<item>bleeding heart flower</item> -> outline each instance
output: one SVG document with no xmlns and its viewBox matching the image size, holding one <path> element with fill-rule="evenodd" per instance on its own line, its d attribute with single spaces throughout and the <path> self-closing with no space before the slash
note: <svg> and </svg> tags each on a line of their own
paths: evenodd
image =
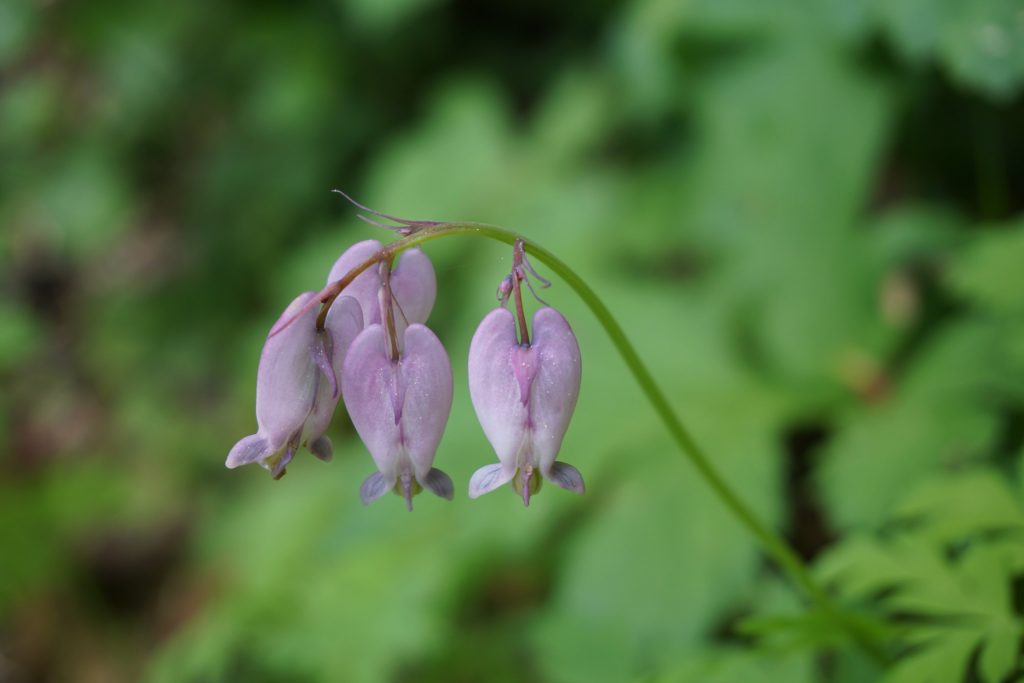
<svg viewBox="0 0 1024 683">
<path fill-rule="evenodd" d="M 339 376 L 344 358 L 353 340 L 362 328 L 363 314 L 356 300 L 349 297 L 339 297 L 328 314 L 323 332 L 316 331 L 317 309 L 313 308 L 281 329 L 316 293 L 306 291 L 289 305 L 270 331 L 262 352 L 257 375 L 256 404 L 258 432 L 242 439 L 230 450 L 226 464 L 230 469 L 256 461 L 279 479 L 300 445 L 304 445 L 320 459 L 329 460 L 332 456 L 332 443 L 324 434 L 329 424 L 339 397 Z"/>
<path fill-rule="evenodd" d="M 432 309 L 436 296 L 436 279 L 434 270 L 428 257 L 419 248 L 411 248 L 402 253 L 390 275 L 391 294 L 396 310 L 395 320 L 399 338 L 407 325 L 415 323 L 425 323 Z M 355 298 L 359 303 L 363 312 L 365 326 L 382 322 L 378 294 L 383 284 L 380 269 L 374 265 L 358 275 L 344 290 L 343 295 Z M 375 240 L 365 240 L 350 247 L 336 261 L 327 279 L 328 284 L 338 281 L 353 268 L 367 260 L 382 248 L 382 244 Z"/>
<path fill-rule="evenodd" d="M 448 418 L 452 401 L 452 373 L 447 355 L 439 339 L 423 324 L 411 324 L 404 332 L 400 351 L 392 357 L 383 324 L 371 324 L 355 338 L 344 361 L 342 390 L 345 404 L 353 424 L 373 458 L 379 471 L 365 480 L 359 493 L 365 505 L 393 490 L 404 497 L 411 511 L 413 498 L 423 487 L 449 501 L 454 495 L 451 478 L 432 464 Z"/>
<path fill-rule="evenodd" d="M 500 463 L 479 468 L 472 476 L 469 487 L 469 498 L 476 498 L 510 481 L 527 506 L 531 494 L 540 489 L 540 476 L 567 490 L 583 493 L 584 485 L 581 475 L 573 466 L 555 460 L 575 407 L 581 383 L 581 357 L 576 338 L 564 317 L 553 308 L 543 307 L 533 315 L 533 343 L 519 344 L 514 317 L 507 309 L 499 308 L 488 314 L 477 329 L 469 349 L 469 384 L 472 402 L 485 434 L 496 452 Z"/>
</svg>

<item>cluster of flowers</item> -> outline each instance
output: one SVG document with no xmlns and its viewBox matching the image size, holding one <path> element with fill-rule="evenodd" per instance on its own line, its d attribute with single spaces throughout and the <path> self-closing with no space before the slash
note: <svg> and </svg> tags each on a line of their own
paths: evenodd
<svg viewBox="0 0 1024 683">
<path fill-rule="evenodd" d="M 318 321 L 317 292 L 303 292 L 286 309 L 271 330 L 262 351 L 257 376 L 256 401 L 257 433 L 241 439 L 230 451 L 226 464 L 230 468 L 257 462 L 279 479 L 301 445 L 323 460 L 332 458 L 332 445 L 325 433 L 341 397 L 355 428 L 379 470 L 366 479 L 359 492 L 365 505 L 391 491 L 403 496 L 411 511 L 413 496 L 425 489 L 447 500 L 454 496 L 451 478 L 432 465 L 451 409 L 453 390 L 451 366 L 446 351 L 437 337 L 425 324 L 435 302 L 436 280 L 431 262 L 419 248 L 405 250 L 393 270 L 387 257 L 352 278 Z M 538 277 L 526 260 L 521 241 L 514 246 L 513 269 L 497 290 L 501 305 L 486 316 L 473 337 L 469 353 L 469 389 L 476 414 L 500 462 L 480 468 L 470 479 L 469 498 L 475 498 L 510 481 L 527 506 L 543 479 L 580 494 L 585 488 L 577 469 L 555 459 L 574 410 L 580 386 L 581 364 L 578 343 L 564 316 L 546 305 L 534 313 L 532 342 L 524 313 L 521 288 L 529 273 Z M 342 254 L 329 273 L 328 285 L 341 281 L 384 249 L 375 239 L 357 243 Z M 513 299 L 516 317 L 505 307 Z"/>
</svg>

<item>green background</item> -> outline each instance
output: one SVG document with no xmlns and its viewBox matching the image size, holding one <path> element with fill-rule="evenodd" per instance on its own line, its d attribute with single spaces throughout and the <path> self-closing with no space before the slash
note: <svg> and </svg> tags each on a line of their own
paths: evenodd
<svg viewBox="0 0 1024 683">
<path fill-rule="evenodd" d="M 1018 0 L 653 0 L 580 2 L 429 0 L 277 2 L 2 0 L 0 17 L 0 681 L 422 681 L 571 682 L 667 681 L 1012 681 L 1019 675 L 1024 589 L 1024 5 Z M 561 281 L 541 294 L 571 321 L 583 351 L 583 391 L 560 457 L 582 471 L 589 489 L 582 499 L 548 485 L 527 509 L 506 489 L 469 502 L 464 489 L 472 471 L 496 459 L 474 418 L 466 387 L 467 344 L 511 264 L 509 247 L 463 236 L 429 243 L 440 289 L 431 324 L 451 354 L 457 394 L 436 463 L 457 482 L 454 502 L 419 496 L 413 515 L 392 495 L 364 509 L 357 488 L 374 467 L 341 409 L 330 430 L 337 456 L 329 465 L 302 454 L 278 483 L 257 468 L 224 469 L 230 445 L 255 429 L 253 402 L 258 355 L 268 328 L 296 293 L 321 287 L 332 262 L 353 241 L 389 235 L 359 222 L 333 186 L 400 217 L 495 223 L 532 237 L 578 270 L 611 308 L 714 463 L 757 513 L 788 537 L 837 599 L 886 642 L 897 662 L 884 670 L 861 655 L 820 615 L 808 610 L 677 451 L 595 320 Z"/>
</svg>

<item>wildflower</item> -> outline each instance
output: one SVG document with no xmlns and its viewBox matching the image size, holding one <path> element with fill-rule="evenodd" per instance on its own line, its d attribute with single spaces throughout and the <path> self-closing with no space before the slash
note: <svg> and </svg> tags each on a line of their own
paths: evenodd
<svg viewBox="0 0 1024 683">
<path fill-rule="evenodd" d="M 352 343 L 344 362 L 342 390 L 345 404 L 353 424 L 373 458 L 379 471 L 365 480 L 360 491 L 362 502 L 368 504 L 392 490 L 405 498 L 408 509 L 412 510 L 412 497 L 424 488 L 445 499 L 453 498 L 453 487 L 450 477 L 431 465 L 448 419 L 452 401 L 452 373 L 447 355 L 439 339 L 424 325 L 416 323 L 409 325 L 401 336 L 401 347 L 396 349 L 386 328 L 386 324 L 373 323 L 361 332 Z"/>
<path fill-rule="evenodd" d="M 555 460 L 576 404 L 581 380 L 581 359 L 577 341 L 565 318 L 551 307 L 539 308 L 533 318 L 533 342 L 528 341 L 517 283 L 515 289 L 522 327 L 523 343 L 517 338 L 515 318 L 505 307 L 495 309 L 485 317 L 473 337 L 469 353 L 469 383 L 472 402 L 485 434 L 496 452 L 500 462 L 480 468 L 471 477 L 468 497 L 475 498 L 511 481 L 526 505 L 540 487 L 541 477 L 567 490 L 583 493 L 584 485 L 581 475 L 573 466 Z"/>
<path fill-rule="evenodd" d="M 347 349 L 362 327 L 363 316 L 359 303 L 351 297 L 341 297 L 336 300 L 326 319 L 324 331 L 316 330 L 316 309 L 312 308 L 287 326 L 282 326 L 317 294 L 306 292 L 297 297 L 286 309 L 272 328 L 263 349 L 258 369 L 256 396 L 257 433 L 243 438 L 231 449 L 226 462 L 227 467 L 233 468 L 254 462 L 271 471 L 275 479 L 280 478 L 300 445 L 304 445 L 321 460 L 332 458 L 332 442 L 324 435 L 339 398 L 339 374 Z"/>
</svg>

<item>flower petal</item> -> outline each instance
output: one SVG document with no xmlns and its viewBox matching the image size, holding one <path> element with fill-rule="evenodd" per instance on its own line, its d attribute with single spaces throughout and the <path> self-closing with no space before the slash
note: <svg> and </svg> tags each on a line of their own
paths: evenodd
<svg viewBox="0 0 1024 683">
<path fill-rule="evenodd" d="M 361 273 L 341 292 L 343 296 L 354 298 L 359 303 L 362 313 L 364 327 L 375 322 L 380 322 L 380 316 L 377 295 L 381 285 L 378 267 L 374 265 Z M 370 258 L 383 247 L 378 240 L 365 240 L 352 245 L 338 258 L 331 270 L 327 279 L 328 284 L 340 280 L 352 269 Z"/>
<path fill-rule="evenodd" d="M 321 436 L 316 439 L 308 443 L 309 450 L 319 459 L 326 462 L 330 461 L 333 457 L 333 447 L 329 438 L 325 436 Z"/>
<path fill-rule="evenodd" d="M 285 475 L 287 466 L 293 458 L 299 446 L 300 433 L 296 432 L 289 440 L 283 453 L 274 463 L 267 462 L 261 463 L 265 468 L 270 469 L 273 479 L 277 480 L 281 478 Z"/>
<path fill-rule="evenodd" d="M 513 315 L 503 307 L 490 312 L 480 324 L 470 344 L 468 378 L 472 403 L 485 434 L 502 463 L 515 469 L 515 458 L 523 442 L 529 417 L 527 407 L 521 399 L 521 388 L 514 371 L 512 360 L 514 351 L 526 351 L 518 346 Z"/>
<path fill-rule="evenodd" d="M 344 296 L 336 299 L 325 320 L 325 331 L 318 335 L 318 342 L 313 346 L 322 348 L 321 359 L 317 364 L 320 371 L 316 395 L 303 433 L 306 444 L 312 444 L 325 433 L 334 414 L 340 396 L 333 387 L 340 387 L 344 360 L 353 341 L 362 329 L 362 315 L 359 304 L 354 298 Z"/>
<path fill-rule="evenodd" d="M 312 407 L 319 370 L 313 360 L 312 349 L 315 338 L 315 320 L 317 313 L 315 307 L 266 341 L 262 352 L 257 375 L 256 400 L 256 412 L 260 435 L 266 438 L 271 453 L 280 450 L 292 435 L 301 429 Z M 282 314 L 272 331 L 296 313 L 316 293 L 306 292 L 297 297 Z"/>
<path fill-rule="evenodd" d="M 360 496 L 364 505 L 367 505 L 381 497 L 394 488 L 395 484 L 395 477 L 388 478 L 379 472 L 375 472 L 366 479 L 361 486 L 360 491 Z"/>
<path fill-rule="evenodd" d="M 502 463 L 487 465 L 477 470 L 472 476 L 469 485 L 469 498 L 474 499 L 491 491 L 511 481 L 515 474 L 515 467 L 506 467 Z"/>
<path fill-rule="evenodd" d="M 380 472 L 393 482 L 397 474 L 401 449 L 398 421 L 401 403 L 399 399 L 396 366 L 385 353 L 385 331 L 381 325 L 374 324 L 363 330 L 353 341 L 343 364 L 342 381 L 342 393 L 345 405 L 353 424 L 374 460 Z"/>
<path fill-rule="evenodd" d="M 567 463 L 555 461 L 548 472 L 543 474 L 544 478 L 562 488 L 580 494 L 585 493 L 585 486 L 581 475 L 577 469 Z"/>
<path fill-rule="evenodd" d="M 452 500 L 454 496 L 454 486 L 449 476 L 442 471 L 436 468 L 431 468 L 425 477 L 421 479 L 422 486 L 436 495 L 447 500 Z"/>
<path fill-rule="evenodd" d="M 403 353 L 398 365 L 399 394 L 401 398 L 401 431 L 405 449 L 413 465 L 416 477 L 426 487 L 425 478 L 430 471 L 450 413 L 453 392 L 451 366 L 445 349 L 434 333 L 422 324 L 412 324 L 405 332 Z"/>
<path fill-rule="evenodd" d="M 395 314 L 396 328 L 400 338 L 406 324 L 425 323 L 430 315 L 436 298 L 436 277 L 431 261 L 421 249 L 411 248 L 402 253 L 391 277 L 391 286 L 393 298 L 396 304 Z"/>
<path fill-rule="evenodd" d="M 277 449 L 272 448 L 265 436 L 257 433 L 243 438 L 232 448 L 228 455 L 225 463 L 228 468 L 236 468 L 244 465 L 263 460 L 271 456 Z"/>
<path fill-rule="evenodd" d="M 565 318 L 554 309 L 546 307 L 538 310 L 533 317 L 533 341 L 531 346 L 539 355 L 537 372 L 532 385 L 530 400 L 530 414 L 533 425 L 533 443 L 535 460 L 544 476 L 551 470 L 572 416 L 579 393 L 581 378 L 581 360 L 579 347 L 575 337 Z"/>
</svg>

